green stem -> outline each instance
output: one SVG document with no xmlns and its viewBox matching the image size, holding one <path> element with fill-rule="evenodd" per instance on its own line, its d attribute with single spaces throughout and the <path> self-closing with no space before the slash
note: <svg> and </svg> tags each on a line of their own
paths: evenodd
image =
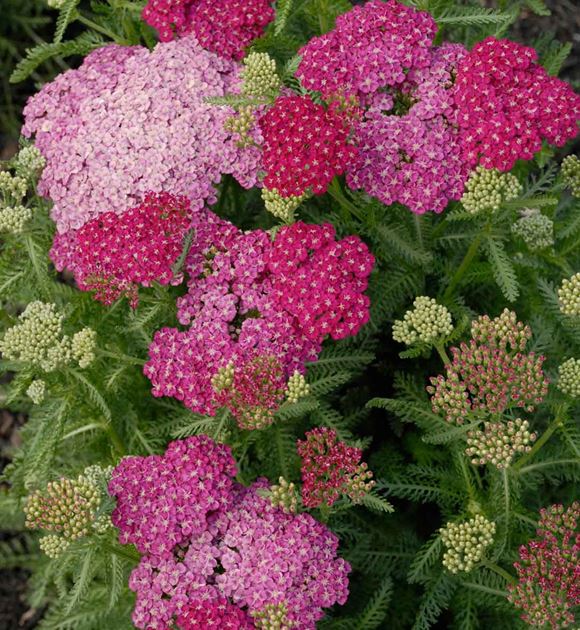
<svg viewBox="0 0 580 630">
<path fill-rule="evenodd" d="M 515 463 L 512 467 L 513 470 L 521 470 L 524 465 L 531 460 L 550 438 L 557 429 L 562 426 L 562 420 L 560 415 L 558 412 L 555 418 L 529 451 Z"/>
<path fill-rule="evenodd" d="M 335 177 L 330 184 L 327 192 L 340 204 L 341 208 L 346 210 L 360 221 L 365 222 L 357 207 L 352 202 L 347 199 L 342 190 L 338 179 Z"/>
<path fill-rule="evenodd" d="M 505 570 L 494 563 L 490 561 L 486 560 L 482 560 L 480 564 L 485 567 L 489 569 L 505 579 L 508 583 L 513 584 L 517 584 L 517 579 L 512 575 Z"/>
<path fill-rule="evenodd" d="M 126 450 L 122 440 L 119 434 L 114 426 L 111 422 L 106 422 L 108 423 L 103 423 L 102 428 L 106 431 L 117 452 L 121 457 L 126 455 Z"/>
<path fill-rule="evenodd" d="M 462 279 L 471 264 L 477 253 L 480 245 L 484 237 L 489 232 L 489 224 L 484 231 L 483 229 L 472 242 L 464 258 L 450 282 L 443 296 L 443 300 L 448 300 L 453 294 L 455 289 Z"/>
<path fill-rule="evenodd" d="M 125 546 L 115 545 L 105 541 L 101 543 L 104 550 L 105 550 L 122 558 L 127 559 L 133 562 L 140 562 L 141 556 L 138 551 L 131 546 Z"/>
<path fill-rule="evenodd" d="M 122 45 L 127 43 L 123 39 L 108 29 L 79 13 L 77 20 L 86 26 L 116 42 L 118 44 Z"/>
<path fill-rule="evenodd" d="M 524 474 L 531 471 L 552 466 L 563 466 L 575 464 L 580 466 L 580 460 L 578 457 L 573 459 L 566 459 L 552 460 L 536 463 L 538 464 L 532 464 L 522 468 L 519 470 L 520 474 Z"/>
<path fill-rule="evenodd" d="M 503 486 L 504 496 L 504 502 L 505 516 L 506 528 L 509 528 L 510 512 L 510 492 L 509 483 L 508 470 L 504 468 L 502 471 Z"/>
<path fill-rule="evenodd" d="M 443 344 L 441 343 L 435 343 L 434 346 L 442 360 L 445 365 L 447 365 L 451 364 L 451 361 L 447 353 Z"/>
</svg>

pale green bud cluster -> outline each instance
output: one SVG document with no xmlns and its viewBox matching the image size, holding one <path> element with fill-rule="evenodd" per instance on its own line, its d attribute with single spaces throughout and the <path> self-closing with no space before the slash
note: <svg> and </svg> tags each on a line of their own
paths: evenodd
<svg viewBox="0 0 580 630">
<path fill-rule="evenodd" d="M 237 145 L 241 148 L 245 148 L 253 145 L 254 141 L 250 133 L 255 123 L 255 119 L 253 111 L 251 107 L 241 107 L 237 113 L 226 120 L 224 126 L 225 129 L 233 134 L 238 136 Z"/>
<path fill-rule="evenodd" d="M 512 227 L 512 233 L 523 240 L 527 246 L 532 251 L 538 251 L 550 247 L 554 245 L 554 225 L 552 220 L 536 209 L 524 209 L 521 213 L 521 217 Z"/>
<path fill-rule="evenodd" d="M 303 374 L 296 370 L 289 378 L 285 392 L 286 400 L 290 403 L 294 403 L 310 394 L 310 387 Z"/>
<path fill-rule="evenodd" d="M 507 173 L 502 173 L 496 169 L 487 169 L 481 166 L 477 166 L 470 176 L 465 185 L 466 191 L 460 201 L 467 211 L 475 214 L 486 210 L 497 211 L 503 203 L 517 198 L 522 193 L 522 186 L 514 175 Z"/>
<path fill-rule="evenodd" d="M 345 482 L 344 493 L 349 496 L 352 502 L 356 504 L 361 503 L 366 495 L 369 493 L 376 483 L 376 482 L 373 478 L 373 472 L 368 469 L 368 463 L 363 462 L 357 467 L 357 471 Z"/>
<path fill-rule="evenodd" d="M 46 160 L 35 146 L 29 146 L 21 149 L 17 155 L 15 168 L 18 173 L 23 176 L 32 178 L 37 176 L 44 168 L 46 164 Z"/>
<path fill-rule="evenodd" d="M 580 359 L 570 358 L 560 365 L 558 375 L 558 388 L 564 393 L 574 398 L 580 398 Z"/>
<path fill-rule="evenodd" d="M 280 477 L 278 483 L 271 486 L 269 496 L 272 506 L 282 509 L 286 513 L 296 513 L 298 505 L 298 493 L 294 483 L 292 482 L 288 482 L 284 477 Z"/>
<path fill-rule="evenodd" d="M 59 10 L 63 7 L 66 1 L 67 0 L 46 0 L 48 7 Z"/>
<path fill-rule="evenodd" d="M 27 190 L 27 184 L 25 179 L 21 177 L 12 175 L 6 171 L 0 171 L 0 193 L 4 200 L 5 204 L 10 205 L 19 204 L 25 197 Z"/>
<path fill-rule="evenodd" d="M 241 77 L 243 81 L 243 85 L 241 90 L 243 95 L 258 97 L 275 96 L 279 91 L 281 82 L 276 70 L 276 61 L 272 59 L 268 53 L 262 53 L 252 52 L 244 58 L 243 62 L 245 66 L 241 73 Z"/>
<path fill-rule="evenodd" d="M 19 317 L 20 323 L 8 329 L 0 343 L 0 349 L 5 359 L 22 361 L 47 372 L 53 371 L 60 367 L 69 363 L 71 359 L 71 342 L 69 337 L 62 335 L 63 315 L 58 313 L 54 304 L 36 301 L 30 303 Z"/>
<path fill-rule="evenodd" d="M 95 331 L 87 326 L 72 336 L 71 349 L 73 359 L 76 360 L 81 368 L 86 368 L 93 362 L 95 358 L 96 340 L 97 336 Z"/>
<path fill-rule="evenodd" d="M 229 389 L 233 386 L 235 371 L 233 362 L 229 362 L 226 366 L 220 368 L 212 378 L 211 381 L 214 391 L 219 392 Z"/>
<path fill-rule="evenodd" d="M 576 197 L 580 197 L 580 159 L 575 155 L 569 155 L 563 161 L 561 167 L 561 172 L 565 183 L 568 188 L 570 188 L 572 195 Z"/>
<path fill-rule="evenodd" d="M 499 469 L 508 468 L 516 454 L 528 452 L 531 448 L 531 444 L 536 440 L 536 434 L 529 431 L 529 421 L 516 419 L 507 423 L 499 422 L 485 422 L 483 430 L 478 429 L 473 431 L 469 431 L 467 435 L 467 444 L 466 455 L 472 458 L 472 464 L 477 465 L 491 464 Z"/>
<path fill-rule="evenodd" d="M 276 189 L 272 189 L 262 188 L 261 194 L 267 211 L 285 223 L 290 223 L 294 222 L 294 212 L 309 195 L 304 193 L 299 196 L 282 197 Z"/>
<path fill-rule="evenodd" d="M 4 206 L 0 207 L 0 231 L 14 234 L 18 234 L 22 233 L 26 225 L 32 217 L 32 210 L 21 205 L 17 205 L 15 206 Z"/>
<path fill-rule="evenodd" d="M 44 554 L 50 558 L 54 559 L 59 557 L 67 549 L 70 544 L 70 541 L 62 537 L 55 535 L 47 535 L 39 539 L 39 547 Z"/>
<path fill-rule="evenodd" d="M 260 630 L 292 630 L 297 625 L 287 617 L 288 613 L 286 605 L 282 603 L 277 604 L 269 604 L 260 610 L 251 612 L 254 621 L 255 627 Z"/>
<path fill-rule="evenodd" d="M 580 316 L 580 271 L 568 279 L 564 279 L 558 292 L 558 296 L 561 312 L 566 315 L 575 316 Z"/>
<path fill-rule="evenodd" d="M 84 469 L 83 476 L 99 491 L 101 499 L 101 507 L 104 500 L 109 496 L 107 490 L 114 468 L 113 466 L 102 467 L 98 465 L 93 465 Z M 102 533 L 113 528 L 113 525 L 111 521 L 110 514 L 106 513 L 100 514 L 97 513 L 92 524 L 92 529 L 97 533 Z"/>
<path fill-rule="evenodd" d="M 26 392 L 28 396 L 34 404 L 38 405 L 44 400 L 46 391 L 46 384 L 44 380 L 40 379 L 35 379 L 28 387 Z"/>
<path fill-rule="evenodd" d="M 396 320 L 393 325 L 393 340 L 410 345 L 417 342 L 432 343 L 441 337 L 448 336 L 453 331 L 452 318 L 450 313 L 446 307 L 437 303 L 435 299 L 424 296 L 418 296 L 413 303 L 413 309 L 406 312 L 402 320 Z"/>
<path fill-rule="evenodd" d="M 449 523 L 441 530 L 441 537 L 446 549 L 443 559 L 443 564 L 451 573 L 470 572 L 483 557 L 485 549 L 492 544 L 496 529 L 495 523 L 488 521 L 483 515 L 477 515 L 473 518 L 461 523 Z"/>
</svg>

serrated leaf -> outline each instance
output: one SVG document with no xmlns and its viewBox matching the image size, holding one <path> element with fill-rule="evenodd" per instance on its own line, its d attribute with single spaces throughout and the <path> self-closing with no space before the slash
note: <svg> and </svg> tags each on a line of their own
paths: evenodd
<svg viewBox="0 0 580 630">
<path fill-rule="evenodd" d="M 276 5 L 276 15 L 274 27 L 274 35 L 279 35 L 283 31 L 285 27 L 291 11 L 293 4 L 293 0 L 277 0 Z"/>
<path fill-rule="evenodd" d="M 489 261 L 492 267 L 494 278 L 506 299 L 512 302 L 516 300 L 519 295 L 519 286 L 516 273 L 511 261 L 505 250 L 503 243 L 492 238 L 488 238 L 486 243 Z"/>
<path fill-rule="evenodd" d="M 525 0 L 525 4 L 537 15 L 542 16 L 550 16 L 551 12 L 549 8 L 544 4 L 543 0 Z"/>
<path fill-rule="evenodd" d="M 57 18 L 55 34 L 53 39 L 53 43 L 60 43 L 68 26 L 76 17 L 76 7 L 79 0 L 65 0 L 60 9 L 58 18 Z"/>
</svg>

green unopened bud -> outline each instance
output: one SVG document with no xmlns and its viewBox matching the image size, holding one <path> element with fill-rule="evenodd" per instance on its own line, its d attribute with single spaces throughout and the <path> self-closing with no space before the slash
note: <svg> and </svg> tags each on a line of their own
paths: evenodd
<svg viewBox="0 0 580 630">
<path fill-rule="evenodd" d="M 248 96 L 261 97 L 275 97 L 279 91 L 281 83 L 280 79 L 277 74 L 275 60 L 270 57 L 268 53 L 262 53 L 252 52 L 243 59 L 244 68 L 241 73 L 241 77 L 243 81 L 242 93 Z"/>
<path fill-rule="evenodd" d="M 507 423 L 499 422 L 485 422 L 483 430 L 479 429 L 469 431 L 467 435 L 467 445 L 466 454 L 472 458 L 473 465 L 481 465 L 490 464 L 500 469 L 508 468 L 516 454 L 531 451 L 531 445 L 536 439 L 536 434 L 529 431 L 529 422 L 524 420 L 516 419 Z"/>
<path fill-rule="evenodd" d="M 29 146 L 21 149 L 17 156 L 15 168 L 18 174 L 24 177 L 28 177 L 32 178 L 37 177 L 39 173 L 43 170 L 46 164 L 46 160 L 45 159 L 37 148 L 33 146 Z"/>
<path fill-rule="evenodd" d="M 254 127 L 255 121 L 254 113 L 251 107 L 241 107 L 239 112 L 226 120 L 224 125 L 225 129 L 238 137 L 237 143 L 240 148 L 245 148 L 251 146 L 255 143 L 251 135 L 252 128 Z"/>
<path fill-rule="evenodd" d="M 294 483 L 286 481 L 283 476 L 279 478 L 279 483 L 271 486 L 269 495 L 272 506 L 282 509 L 285 513 L 294 513 L 297 511 L 298 499 L 298 493 Z"/>
<path fill-rule="evenodd" d="M 290 223 L 294 222 L 294 212 L 308 196 L 307 192 L 297 196 L 282 197 L 276 189 L 272 189 L 262 188 L 261 194 L 267 211 L 285 223 Z"/>
<path fill-rule="evenodd" d="M 90 328 L 86 327 L 72 336 L 71 349 L 73 359 L 78 361 L 79 367 L 84 368 L 88 367 L 95 359 L 96 338 L 96 332 Z"/>
<path fill-rule="evenodd" d="M 471 174 L 465 186 L 466 191 L 461 199 L 462 204 L 468 212 L 475 214 L 486 210 L 495 211 L 499 209 L 503 203 L 517 198 L 522 193 L 522 187 L 517 178 L 509 173 L 502 173 L 496 169 L 487 169 L 479 165 Z"/>
<path fill-rule="evenodd" d="M 27 189 L 27 184 L 25 179 L 21 177 L 12 175 L 6 171 L 0 171 L 0 195 L 3 198 L 6 205 L 19 205 L 26 195 Z"/>
<path fill-rule="evenodd" d="M 541 213 L 536 209 L 525 209 L 521 211 L 521 217 L 512 227 L 512 233 L 523 240 L 527 246 L 532 251 L 538 251 L 553 246 L 554 242 L 554 225 L 551 219 Z"/>
<path fill-rule="evenodd" d="M 574 398 L 580 398 L 580 359 L 570 358 L 560 365 L 558 375 L 558 388 L 564 393 Z"/>
<path fill-rule="evenodd" d="M 219 392 L 229 389 L 233 386 L 235 370 L 233 362 L 229 362 L 227 365 L 219 369 L 217 373 L 212 377 L 211 381 L 214 391 Z"/>
<path fill-rule="evenodd" d="M 26 225 L 32 217 L 32 212 L 30 208 L 18 205 L 19 206 L 8 206 L 0 207 L 0 231 L 14 234 L 18 234 L 22 233 Z"/>
<path fill-rule="evenodd" d="M 44 380 L 38 379 L 33 381 L 32 382 L 26 392 L 27 394 L 34 404 L 38 405 L 44 400 L 45 396 L 46 388 L 46 384 Z"/>
<path fill-rule="evenodd" d="M 440 530 L 442 540 L 446 548 L 443 559 L 443 564 L 451 573 L 468 572 L 472 570 L 476 564 L 480 562 L 483 557 L 486 548 L 492 544 L 496 529 L 495 523 L 488 521 L 483 515 L 477 515 L 473 518 L 461 523 L 449 523 Z"/>
<path fill-rule="evenodd" d="M 435 299 L 424 296 L 419 296 L 414 300 L 413 309 L 406 312 L 403 319 L 395 321 L 393 325 L 393 340 L 410 345 L 417 342 L 432 343 L 438 339 L 449 335 L 453 331 L 452 318 L 450 313 L 446 307 L 437 303 Z"/>
<path fill-rule="evenodd" d="M 564 279 L 558 292 L 558 296 L 561 312 L 566 315 L 580 317 L 580 271 L 568 279 Z"/>
<path fill-rule="evenodd" d="M 565 184 L 570 190 L 573 196 L 580 197 L 580 159 L 575 155 L 570 155 L 565 158 L 562 163 L 561 170 L 562 176 Z"/>
<path fill-rule="evenodd" d="M 69 541 L 57 535 L 47 535 L 39 539 L 39 547 L 48 557 L 54 559 L 59 557 L 70 545 Z"/>
<path fill-rule="evenodd" d="M 310 394 L 310 387 L 305 378 L 304 375 L 297 371 L 296 370 L 288 380 L 285 394 L 286 398 L 289 403 L 294 403 Z"/>
<path fill-rule="evenodd" d="M 291 630 L 297 627 L 295 623 L 288 619 L 288 610 L 283 602 L 278 604 L 268 604 L 258 611 L 253 611 L 251 614 L 254 620 L 255 627 L 260 630 Z"/>
</svg>

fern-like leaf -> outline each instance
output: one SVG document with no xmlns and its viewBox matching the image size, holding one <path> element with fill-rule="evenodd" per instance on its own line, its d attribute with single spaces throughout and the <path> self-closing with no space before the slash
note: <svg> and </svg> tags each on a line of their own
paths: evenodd
<svg viewBox="0 0 580 630">
<path fill-rule="evenodd" d="M 60 43 L 69 24 L 75 19 L 76 9 L 79 0 L 65 0 L 60 9 L 59 15 L 57 19 L 55 33 L 53 41 L 54 44 Z"/>
<path fill-rule="evenodd" d="M 519 286 L 516 273 L 509 257 L 506 252 L 502 242 L 492 238 L 488 238 L 486 242 L 487 250 L 489 261 L 492 267 L 494 277 L 505 298 L 511 302 L 515 301 L 519 295 Z"/>
<path fill-rule="evenodd" d="M 284 29 L 286 25 L 292 9 L 293 4 L 293 0 L 277 0 L 276 5 L 276 17 L 274 27 L 274 35 L 279 35 Z"/>
</svg>

